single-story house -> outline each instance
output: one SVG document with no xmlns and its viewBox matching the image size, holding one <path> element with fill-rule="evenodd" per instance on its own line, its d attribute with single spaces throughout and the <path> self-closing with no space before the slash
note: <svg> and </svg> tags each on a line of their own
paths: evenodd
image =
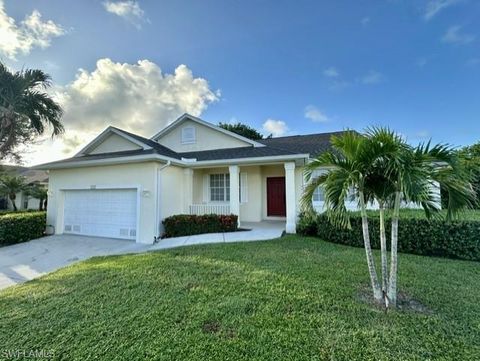
<svg viewBox="0 0 480 361">
<path fill-rule="evenodd" d="M 26 185 L 31 185 L 36 184 L 47 188 L 48 184 L 48 174 L 45 170 L 32 169 L 27 167 L 8 165 L 1 165 L 0 170 L 10 175 L 19 176 L 24 177 Z M 16 194 L 15 203 L 18 210 L 38 210 L 40 207 L 40 199 L 35 198 L 22 191 Z M 10 199 L 5 195 L 0 195 L 0 210 L 13 210 L 13 206 Z"/>
<path fill-rule="evenodd" d="M 106 237 L 131 239 L 143 243 L 153 243 L 162 233 L 162 220 L 166 217 L 177 214 L 237 214 L 240 222 L 260 222 L 264 220 L 283 220 L 287 233 L 295 233 L 300 200 L 305 182 L 303 170 L 310 158 L 329 148 L 331 133 L 279 137 L 254 141 L 187 114 L 185 114 L 149 139 L 114 127 L 109 127 L 72 158 L 41 165 L 35 168 L 49 171 L 47 223 L 54 227 L 55 233 L 70 233 Z M 320 189 L 312 201 L 319 210 L 323 207 L 323 196 Z"/>
</svg>

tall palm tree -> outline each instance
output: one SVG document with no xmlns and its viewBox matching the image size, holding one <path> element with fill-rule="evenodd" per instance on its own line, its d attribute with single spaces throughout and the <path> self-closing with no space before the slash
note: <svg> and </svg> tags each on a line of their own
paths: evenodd
<svg viewBox="0 0 480 361">
<path fill-rule="evenodd" d="M 368 226 L 367 209 L 367 203 L 371 200 L 372 190 L 369 185 L 369 170 L 371 165 L 378 157 L 368 138 L 356 132 L 349 131 L 340 136 L 331 137 L 332 151 L 327 151 L 311 161 L 306 167 L 305 174 L 307 182 L 302 199 L 302 206 L 308 211 L 312 211 L 312 200 L 313 194 L 320 185 L 324 188 L 327 215 L 334 224 L 351 227 L 346 208 L 345 202 L 353 189 L 358 200 L 361 213 L 364 244 L 367 262 L 374 299 L 378 302 L 382 301 L 383 295 L 379 283 L 372 251 Z M 312 179 L 312 172 L 320 168 L 328 169 L 328 172 Z"/>
<path fill-rule="evenodd" d="M 370 128 L 364 135 L 348 132 L 341 136 L 332 138 L 332 151 L 327 152 L 314 159 L 306 168 L 306 177 L 309 182 L 302 198 L 302 204 L 308 210 L 312 209 L 311 202 L 313 193 L 318 186 L 323 186 L 325 193 L 327 214 L 332 222 L 349 227 L 350 225 L 345 205 L 348 189 L 353 188 L 357 197 L 362 217 L 362 227 L 368 267 L 373 291 L 374 299 L 387 307 L 396 305 L 397 285 L 397 268 L 398 225 L 400 206 L 402 202 L 414 203 L 423 207 L 427 216 L 438 216 L 440 208 L 439 194 L 433 190 L 438 188 L 439 183 L 447 191 L 449 199 L 447 214 L 448 219 L 455 217 L 461 209 L 471 206 L 474 199 L 474 193 L 457 157 L 451 148 L 441 145 L 431 147 L 429 143 L 414 148 L 408 145 L 405 140 L 387 128 Z M 371 249 L 366 208 L 368 203 L 374 201 L 379 205 L 382 282 L 380 287 L 377 276 Z M 387 264 L 387 244 L 385 228 L 385 211 L 388 209 L 392 210 L 391 252 L 390 273 Z M 320 167 L 325 168 L 329 171 L 320 177 L 311 179 L 312 172 Z"/>
<path fill-rule="evenodd" d="M 0 177 L 0 193 L 6 196 L 10 199 L 14 211 L 17 211 L 17 207 L 15 202 L 16 198 L 16 194 L 23 191 L 26 187 L 25 180 L 23 177 L 5 174 Z"/>
<path fill-rule="evenodd" d="M 439 218 L 441 209 L 440 188 L 444 189 L 447 199 L 446 220 L 450 221 L 458 217 L 461 211 L 475 206 L 476 198 L 475 192 L 470 180 L 470 176 L 467 172 L 456 151 L 447 145 L 439 144 L 433 146 L 429 143 L 419 145 L 415 148 L 410 147 L 399 155 L 395 162 L 391 163 L 387 170 L 394 187 L 391 238 L 391 260 L 387 296 L 388 302 L 395 306 L 397 299 L 397 281 L 398 259 L 397 255 L 398 237 L 398 225 L 401 202 L 412 203 L 423 208 L 428 219 L 434 217 Z"/>
<path fill-rule="evenodd" d="M 30 69 L 15 72 L 11 72 L 4 64 L 0 63 L 0 160 L 10 156 L 17 156 L 14 150 L 17 145 L 24 144 L 37 135 L 43 134 L 46 126 L 50 126 L 52 130 L 52 136 L 61 134 L 64 130 L 63 126 L 60 120 L 62 115 L 62 108 L 45 91 L 51 84 L 51 79 L 49 75 L 40 70 Z"/>
</svg>

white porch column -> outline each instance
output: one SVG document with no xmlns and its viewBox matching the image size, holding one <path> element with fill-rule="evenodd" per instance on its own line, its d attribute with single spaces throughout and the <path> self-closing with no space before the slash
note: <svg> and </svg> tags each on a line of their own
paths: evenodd
<svg viewBox="0 0 480 361">
<path fill-rule="evenodd" d="M 285 172 L 285 183 L 286 191 L 285 189 L 286 197 L 286 233 L 296 233 L 296 210 L 295 171 L 295 162 L 289 162 L 284 164 Z"/>
<path fill-rule="evenodd" d="M 189 168 L 185 168 L 184 171 L 184 203 L 183 207 L 185 215 L 190 213 L 190 205 L 193 204 L 193 170 Z"/>
<path fill-rule="evenodd" d="M 239 165 L 233 165 L 229 166 L 230 188 L 230 212 L 238 216 L 238 226 L 240 226 L 240 211 L 239 188 Z"/>
</svg>

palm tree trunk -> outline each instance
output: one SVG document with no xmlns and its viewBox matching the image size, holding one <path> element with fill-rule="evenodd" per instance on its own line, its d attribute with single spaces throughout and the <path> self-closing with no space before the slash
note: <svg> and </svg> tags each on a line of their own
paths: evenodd
<svg viewBox="0 0 480 361">
<path fill-rule="evenodd" d="M 373 294 L 375 301 L 382 303 L 382 293 L 379 284 L 373 256 L 371 246 L 369 234 L 368 224 L 368 220 L 366 210 L 365 201 L 363 192 L 359 192 L 360 202 L 362 221 L 362 228 L 366 255 L 368 268 L 370 277 Z"/>
<path fill-rule="evenodd" d="M 395 195 L 395 199 L 394 208 L 392 219 L 391 238 L 391 254 L 390 275 L 388 285 L 388 290 L 387 295 L 390 302 L 394 307 L 396 306 L 397 296 L 397 277 L 398 263 L 397 258 L 398 232 L 398 228 L 399 214 L 401 198 L 401 192 L 397 191 Z"/>
<path fill-rule="evenodd" d="M 15 195 L 13 196 L 9 196 L 10 199 L 13 207 L 13 210 L 16 211 L 18 210 L 15 202 L 16 197 Z"/>
<path fill-rule="evenodd" d="M 387 251 L 386 237 L 385 224 L 385 210 L 383 202 L 379 202 L 380 226 L 380 233 L 381 255 L 381 260 L 382 282 L 382 291 L 385 304 L 388 308 L 387 288 L 388 280 L 388 274 Z"/>
</svg>

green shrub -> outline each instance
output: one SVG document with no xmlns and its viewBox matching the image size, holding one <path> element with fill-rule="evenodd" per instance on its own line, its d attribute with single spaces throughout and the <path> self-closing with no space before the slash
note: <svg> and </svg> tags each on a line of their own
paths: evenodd
<svg viewBox="0 0 480 361">
<path fill-rule="evenodd" d="M 398 250 L 405 253 L 480 261 L 480 221 L 460 221 L 448 222 L 441 220 L 428 220 L 424 218 L 409 218 L 404 215 L 399 219 L 398 244 Z M 319 214 L 314 216 L 301 215 L 297 228 L 298 233 L 305 235 L 317 236 L 321 239 L 335 243 L 359 247 L 363 247 L 363 239 L 361 217 L 357 214 L 351 214 L 351 229 L 334 227 L 324 214 Z M 369 226 L 372 248 L 380 249 L 379 232 L 379 218 L 375 216 L 369 216 Z M 386 217 L 386 223 L 387 239 L 390 239 L 390 217 Z"/>
<path fill-rule="evenodd" d="M 41 237 L 44 235 L 46 224 L 46 212 L 14 212 L 0 215 L 0 246 L 18 243 L 27 241 Z"/>
<path fill-rule="evenodd" d="M 165 227 L 164 237 L 173 237 L 184 236 L 207 233 L 230 232 L 236 231 L 238 218 L 236 215 L 218 215 L 214 214 L 202 215 L 175 215 L 164 219 L 163 223 Z"/>
</svg>

